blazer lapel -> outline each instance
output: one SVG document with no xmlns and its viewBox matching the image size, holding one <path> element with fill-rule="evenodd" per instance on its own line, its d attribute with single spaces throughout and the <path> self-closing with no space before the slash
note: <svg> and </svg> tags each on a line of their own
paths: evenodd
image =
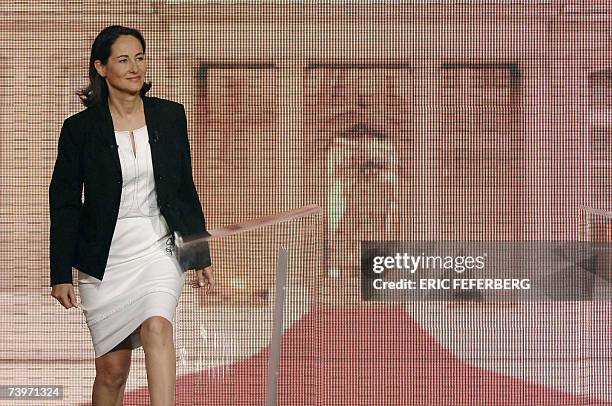
<svg viewBox="0 0 612 406">
<path fill-rule="evenodd" d="M 157 188 L 157 181 L 160 175 L 159 162 L 161 156 L 159 152 L 160 125 L 157 120 L 160 113 L 155 109 L 155 105 L 152 98 L 143 95 L 143 103 L 150 147 L 152 164 L 155 184 Z"/>
<path fill-rule="evenodd" d="M 105 145 L 110 149 L 117 171 L 121 176 L 121 165 L 114 131 L 114 127 L 107 99 L 103 102 L 96 106 L 97 123 L 97 130 Z M 152 99 L 147 96 L 143 96 L 143 101 L 145 117 L 150 147 L 151 147 L 151 157 L 153 165 L 154 173 L 158 173 L 157 164 L 158 159 L 157 146 L 159 137 L 158 135 L 159 131 L 155 117 L 155 110 Z"/>
</svg>

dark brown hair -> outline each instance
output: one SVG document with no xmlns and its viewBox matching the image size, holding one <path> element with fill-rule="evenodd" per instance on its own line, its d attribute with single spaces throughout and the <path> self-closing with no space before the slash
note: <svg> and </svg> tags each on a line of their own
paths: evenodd
<svg viewBox="0 0 612 406">
<path fill-rule="evenodd" d="M 120 36 L 125 35 L 129 35 L 139 39 L 144 53 L 146 49 L 145 41 L 141 33 L 136 29 L 131 28 L 118 25 L 113 25 L 105 28 L 98 34 L 94 41 L 91 49 L 89 65 L 89 84 L 84 88 L 77 91 L 76 93 L 85 107 L 95 106 L 108 98 L 108 88 L 105 79 L 98 74 L 94 62 L 99 59 L 103 64 L 107 64 L 109 58 L 111 53 L 111 47 Z M 144 96 L 147 91 L 152 87 L 151 82 L 147 83 L 145 81 L 139 95 Z"/>
</svg>

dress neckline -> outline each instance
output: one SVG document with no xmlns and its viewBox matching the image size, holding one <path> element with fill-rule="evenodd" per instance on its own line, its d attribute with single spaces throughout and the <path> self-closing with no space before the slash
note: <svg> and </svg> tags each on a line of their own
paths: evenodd
<svg viewBox="0 0 612 406">
<path fill-rule="evenodd" d="M 133 130 L 125 130 L 121 131 L 115 130 L 115 133 L 126 133 L 135 132 L 143 129 L 147 127 L 146 126 L 145 124 L 144 126 Z"/>
</svg>

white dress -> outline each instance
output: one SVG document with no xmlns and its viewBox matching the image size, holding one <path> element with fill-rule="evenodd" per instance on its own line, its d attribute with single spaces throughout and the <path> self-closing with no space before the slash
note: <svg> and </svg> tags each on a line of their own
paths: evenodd
<svg viewBox="0 0 612 406">
<path fill-rule="evenodd" d="M 131 349 L 141 347 L 140 326 L 145 319 L 154 316 L 162 316 L 174 324 L 174 316 L 186 275 L 176 260 L 176 249 L 168 226 L 158 207 L 147 128 L 145 126 L 133 131 L 136 148 L 136 157 L 133 152 L 129 131 L 115 131 L 123 178 L 121 201 L 115 230 L 113 235 L 107 264 L 102 281 L 82 272 L 78 272 L 78 284 L 80 296 L 80 305 L 90 331 L 96 358 L 108 352 L 128 337 Z"/>
</svg>

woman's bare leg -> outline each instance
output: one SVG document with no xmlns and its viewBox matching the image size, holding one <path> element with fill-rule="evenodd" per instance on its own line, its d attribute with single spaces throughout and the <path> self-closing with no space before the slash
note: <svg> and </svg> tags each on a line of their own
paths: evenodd
<svg viewBox="0 0 612 406">
<path fill-rule="evenodd" d="M 175 397 L 176 373 L 176 357 L 173 336 L 173 327 L 171 322 L 165 318 L 160 316 L 155 316 L 147 319 L 142 323 L 140 330 L 141 340 L 145 354 L 145 361 L 151 406 L 163 406 L 174 405 Z"/>
<path fill-rule="evenodd" d="M 122 406 L 124 394 L 126 384 L 129 374 L 131 362 L 131 355 L 132 351 L 128 344 L 128 340 L 126 339 L 111 351 L 95 359 L 96 375 L 93 388 L 92 397 L 92 406 L 106 406 L 113 405 Z"/>
</svg>

